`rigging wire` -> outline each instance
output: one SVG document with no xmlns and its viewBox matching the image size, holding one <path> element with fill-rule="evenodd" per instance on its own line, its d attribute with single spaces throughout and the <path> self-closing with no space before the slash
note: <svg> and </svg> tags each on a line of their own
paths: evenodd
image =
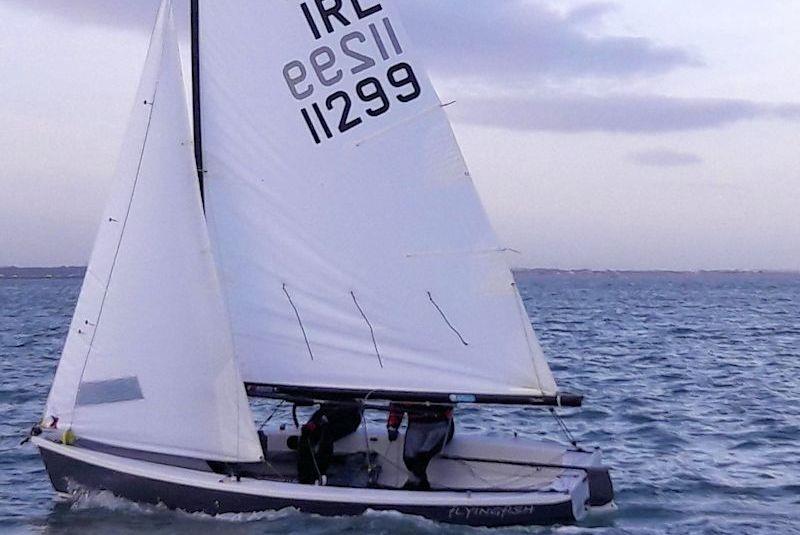
<svg viewBox="0 0 800 535">
<path fill-rule="evenodd" d="M 367 472 L 368 482 L 370 481 L 373 475 L 375 468 L 372 462 L 372 454 L 370 444 L 370 440 L 367 420 L 365 416 L 365 405 L 369 398 L 375 391 L 369 391 L 360 404 L 361 417 L 363 426 L 365 442 L 367 465 Z"/>
<path fill-rule="evenodd" d="M 577 441 L 572 434 L 566 425 L 562 417 L 558 414 L 554 408 L 550 408 L 549 410 L 567 439 L 571 445 L 581 452 L 586 451 L 579 446 Z"/>
</svg>

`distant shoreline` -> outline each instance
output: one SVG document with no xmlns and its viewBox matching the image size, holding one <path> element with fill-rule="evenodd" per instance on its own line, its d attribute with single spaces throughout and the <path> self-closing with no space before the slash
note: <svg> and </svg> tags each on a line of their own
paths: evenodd
<svg viewBox="0 0 800 535">
<path fill-rule="evenodd" d="M 665 270 L 611 270 L 532 268 L 513 268 L 514 274 L 519 277 L 532 276 L 583 276 L 587 277 L 600 276 L 619 276 L 624 277 L 659 276 L 750 275 L 789 276 L 800 276 L 800 271 L 780 270 L 709 270 L 687 271 Z M 82 266 L 35 267 L 23 267 L 9 266 L 0 268 L 0 279 L 78 279 L 84 277 L 86 268 Z"/>
<path fill-rule="evenodd" d="M 58 279 L 83 278 L 85 274 L 86 268 L 82 266 L 37 267 L 24 267 L 9 266 L 5 267 L 0 267 L 0 279 Z"/>
<path fill-rule="evenodd" d="M 611 275 L 626 276 L 692 276 L 715 275 L 760 275 L 783 276 L 800 276 L 800 270 L 698 270 L 692 271 L 670 270 L 604 270 L 582 269 L 560 269 L 538 268 L 512 268 L 514 273 L 521 276 L 530 275 L 534 276 L 539 275 L 591 276 L 607 276 Z"/>
</svg>

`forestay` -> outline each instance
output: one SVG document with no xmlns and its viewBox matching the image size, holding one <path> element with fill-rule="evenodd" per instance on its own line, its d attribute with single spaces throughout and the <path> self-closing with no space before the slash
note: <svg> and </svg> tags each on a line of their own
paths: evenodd
<svg viewBox="0 0 800 535">
<path fill-rule="evenodd" d="M 508 395 L 555 395 L 556 385 L 533 332 L 498 241 L 489 224 L 441 104 L 390 2 L 373 0 L 282 1 L 236 0 L 199 3 L 200 84 L 207 215 L 233 328 L 235 346 L 245 382 L 341 389 Z"/>
<path fill-rule="evenodd" d="M 78 437 L 138 450 L 223 461 L 256 461 L 262 455 L 247 401 L 234 358 L 231 338 L 202 213 L 179 55 L 168 3 L 164 3 L 159 13 L 117 172 L 44 416 L 58 417 L 58 429 L 72 429 Z"/>
</svg>

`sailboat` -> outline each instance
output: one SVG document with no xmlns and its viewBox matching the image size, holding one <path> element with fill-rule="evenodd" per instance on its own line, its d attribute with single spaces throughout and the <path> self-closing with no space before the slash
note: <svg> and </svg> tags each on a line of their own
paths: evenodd
<svg viewBox="0 0 800 535">
<path fill-rule="evenodd" d="M 323 515 L 354 515 L 369 510 L 392 510 L 451 523 L 490 526 L 578 521 L 594 510 L 613 506 L 613 487 L 599 450 L 513 436 L 497 438 L 459 433 L 429 465 L 430 490 L 405 490 L 408 474 L 402 463 L 403 440 L 388 441 L 384 427 L 369 425 L 335 444 L 337 465 L 324 484 L 300 485 L 290 442 L 298 427 L 277 422 L 257 431 L 248 398 L 269 398 L 291 404 L 355 403 L 363 410 L 384 410 L 390 402 L 479 406 L 497 404 L 552 408 L 580 406 L 582 397 L 559 390 L 533 331 L 501 247 L 487 219 L 439 99 L 389 0 L 191 2 L 192 98 L 188 100 L 170 1 L 159 7 L 116 175 L 42 420 L 31 432 L 56 492 L 70 495 L 82 489 L 102 489 L 134 501 L 211 514 L 292 508 Z"/>
</svg>

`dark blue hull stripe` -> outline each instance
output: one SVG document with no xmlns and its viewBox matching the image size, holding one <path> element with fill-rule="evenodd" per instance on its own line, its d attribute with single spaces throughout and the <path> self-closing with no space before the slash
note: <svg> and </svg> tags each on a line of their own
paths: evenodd
<svg viewBox="0 0 800 535">
<path fill-rule="evenodd" d="M 571 499 L 555 504 L 474 507 L 470 506 L 368 505 L 355 503 L 324 501 L 297 500 L 206 489 L 137 476 L 99 466 L 62 455 L 44 448 L 39 449 L 54 488 L 61 493 L 70 493 L 69 482 L 85 488 L 109 491 L 116 495 L 135 502 L 151 504 L 163 504 L 172 509 L 211 514 L 256 512 L 283 509 L 292 507 L 304 512 L 327 516 L 344 516 L 359 515 L 368 510 L 392 510 L 407 514 L 425 517 L 436 521 L 475 526 L 499 527 L 503 526 L 564 523 L 574 523 Z"/>
</svg>

